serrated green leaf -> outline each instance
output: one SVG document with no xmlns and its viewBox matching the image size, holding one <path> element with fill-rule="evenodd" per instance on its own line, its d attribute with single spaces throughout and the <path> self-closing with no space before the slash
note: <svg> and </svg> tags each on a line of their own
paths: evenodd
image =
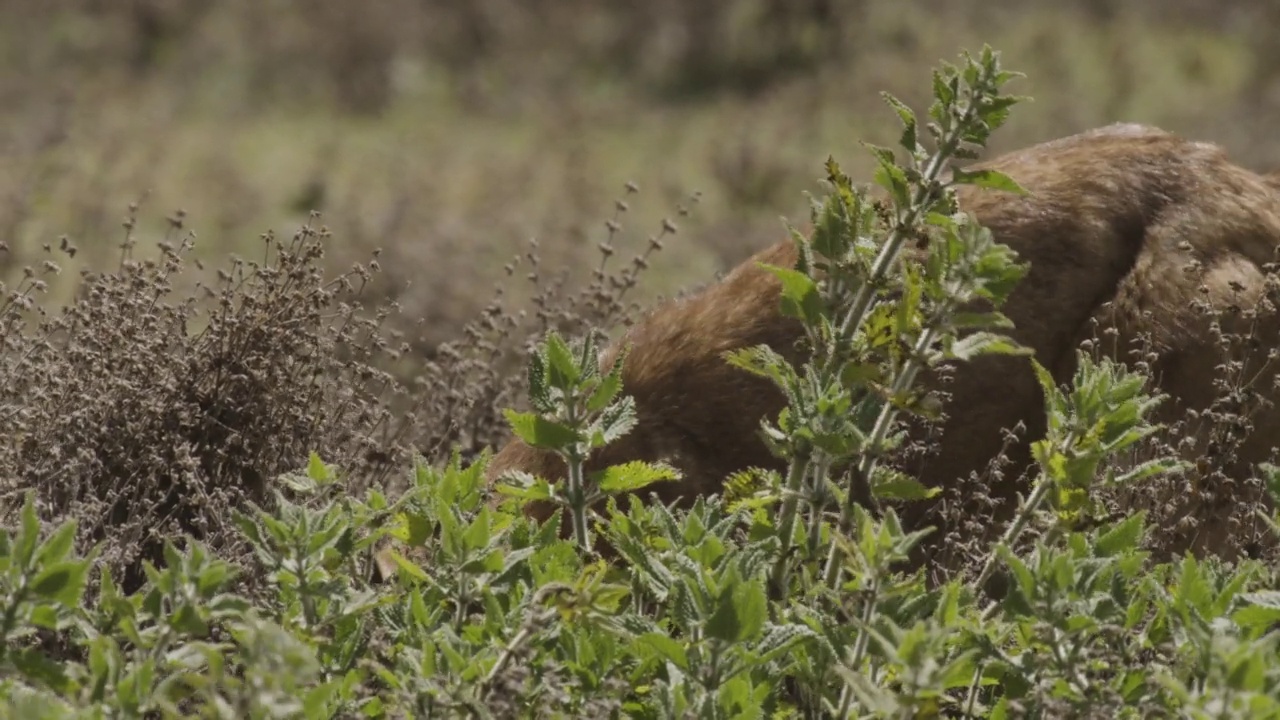
<svg viewBox="0 0 1280 720">
<path fill-rule="evenodd" d="M 1188 605 L 1199 610 L 1208 606 L 1212 600 L 1212 591 L 1201 565 L 1194 556 L 1187 554 L 1182 560 L 1176 588 L 1174 593 L 1175 601 Z"/>
<path fill-rule="evenodd" d="M 42 599 L 59 603 L 69 608 L 77 607 L 84 588 L 85 578 L 90 564 L 86 561 L 70 561 L 56 563 L 48 566 L 38 574 L 32 584 L 32 591 Z"/>
<path fill-rule="evenodd" d="M 491 539 L 490 516 L 488 508 L 483 508 L 466 528 L 461 537 L 465 550 L 472 551 L 487 547 Z"/>
<path fill-rule="evenodd" d="M 318 484 L 323 484 L 333 479 L 333 472 L 331 468 L 323 462 L 318 453 L 312 451 L 309 455 L 307 470 L 307 476 Z"/>
<path fill-rule="evenodd" d="M 432 535 L 434 530 L 434 525 L 424 514 L 417 512 L 400 512 L 395 515 L 395 524 L 388 533 L 412 547 L 422 547 Z"/>
<path fill-rule="evenodd" d="M 55 563 L 64 560 L 73 546 L 77 524 L 72 520 L 68 520 L 60 525 L 40 546 L 37 551 L 35 564 L 39 566 L 49 563 Z"/>
<path fill-rule="evenodd" d="M 665 464 L 634 461 L 608 467 L 599 473 L 597 483 L 600 490 L 609 493 L 634 492 L 655 482 L 677 480 L 681 476 L 676 469 Z"/>
<path fill-rule="evenodd" d="M 154 674 L 154 660 L 148 659 L 133 666 L 131 670 L 127 672 L 118 684 L 116 689 L 120 700 L 126 707 L 136 707 L 150 700 Z"/>
<path fill-rule="evenodd" d="M 1032 572 L 1025 562 L 1010 550 L 1007 546 L 1002 543 L 997 548 L 1000 557 L 1009 569 L 1014 578 L 1019 595 L 1026 599 L 1031 599 L 1035 594 L 1035 579 Z"/>
<path fill-rule="evenodd" d="M 888 92 L 882 92 L 881 97 L 898 115 L 903 125 L 903 131 L 899 141 L 900 145 L 910 153 L 916 153 L 919 148 L 917 133 L 917 121 L 915 115 L 911 109 L 897 98 Z"/>
<path fill-rule="evenodd" d="M 1261 471 L 1266 488 L 1271 500 L 1275 505 L 1280 506 L 1280 467 L 1271 463 L 1260 463 L 1257 468 Z"/>
<path fill-rule="evenodd" d="M 54 661 L 43 653 L 33 648 L 10 648 L 6 654 L 9 664 L 34 685 L 48 687 L 57 692 L 64 693 L 70 688 L 71 682 L 66 673 L 66 664 Z"/>
<path fill-rule="evenodd" d="M 250 515 L 234 510 L 232 510 L 232 521 L 249 542 L 256 548 L 263 549 L 265 545 L 260 526 L 256 523 Z"/>
<path fill-rule="evenodd" d="M 967 184 L 989 189 L 993 189 L 1012 193 L 1022 196 L 1028 195 L 1028 192 L 1009 176 L 997 170 L 990 169 L 966 170 L 953 166 L 953 173 L 952 182 L 958 184 Z"/>
<path fill-rule="evenodd" d="M 1231 617 L 1234 622 L 1243 628 L 1252 629 L 1265 628 L 1269 629 L 1280 624 L 1280 591 L 1271 590 L 1242 594 L 1242 599 L 1248 604 L 1233 613 Z"/>
<path fill-rule="evenodd" d="M 1125 485 L 1139 482 L 1160 475 L 1176 475 L 1187 471 L 1192 467 L 1191 463 L 1170 457 L 1161 457 L 1146 461 L 1113 478 L 1109 484 L 1114 485 Z M 1159 426 L 1154 426 L 1149 429 L 1154 432 L 1159 430 Z"/>
<path fill-rule="evenodd" d="M 844 257 L 848 250 L 856 230 L 850 223 L 850 215 L 856 216 L 861 207 L 860 198 L 849 189 L 838 189 L 831 196 L 827 197 L 815 213 L 812 232 L 807 240 L 796 232 L 793 237 L 797 250 L 797 262 L 794 269 L 806 275 L 811 275 L 812 267 L 812 257 L 811 250 L 826 258 L 835 259 Z"/>
<path fill-rule="evenodd" d="M 843 663 L 837 662 L 832 669 L 837 676 L 841 678 L 858 702 L 859 707 L 872 717 L 892 717 L 902 712 L 895 694 L 881 683 L 872 681 L 867 675 L 853 670 Z"/>
<path fill-rule="evenodd" d="M 599 372 L 598 359 L 598 348 L 597 335 L 593 332 L 587 332 L 578 345 L 578 355 L 574 366 L 580 371 L 580 381 L 586 381 L 598 377 Z"/>
<path fill-rule="evenodd" d="M 592 447 L 596 448 L 611 444 L 631 431 L 638 422 L 634 398 L 630 396 L 625 396 L 603 410 L 593 427 Z"/>
<path fill-rule="evenodd" d="M 635 644 L 652 652 L 684 671 L 689 671 L 689 663 L 688 656 L 682 644 L 669 636 L 658 632 L 647 632 L 638 636 L 635 640 Z"/>
<path fill-rule="evenodd" d="M 58 606 L 51 604 L 41 604 L 32 608 L 27 618 L 27 623 L 36 627 L 51 630 L 57 630 L 59 626 L 60 616 L 63 614 L 58 611 Z"/>
<path fill-rule="evenodd" d="M 29 491 L 25 495 L 24 503 L 21 512 L 21 528 L 14 549 L 14 555 L 17 567 L 25 569 L 31 567 L 35 551 L 38 545 L 40 524 L 34 506 L 34 493 Z"/>
<path fill-rule="evenodd" d="M 782 311 L 785 315 L 803 320 L 806 324 L 815 325 L 820 321 L 823 306 L 816 282 L 810 277 L 796 270 L 759 262 L 759 266 L 775 275 L 780 280 L 782 287 Z"/>
<path fill-rule="evenodd" d="M 237 577 L 237 570 L 224 562 L 215 562 L 201 569 L 196 579 L 196 592 L 200 593 L 200 597 L 209 597 L 225 588 L 230 581 Z"/>
<path fill-rule="evenodd" d="M 581 377 L 581 372 L 574 357 L 571 349 L 561 336 L 553 330 L 548 333 L 544 345 L 544 349 L 549 378 L 551 386 L 563 390 L 567 390 L 573 387 Z"/>
<path fill-rule="evenodd" d="M 779 625 L 770 623 L 753 649 L 758 655 L 758 662 L 765 663 L 771 662 L 791 652 L 798 646 L 808 641 L 818 639 L 819 635 L 812 629 L 804 625 L 793 623 Z"/>
<path fill-rule="evenodd" d="M 305 718 L 326 718 L 334 716 L 332 705 L 336 700 L 340 687 L 341 681 L 335 680 L 320 684 L 304 691 L 302 702 L 302 711 Z"/>
<path fill-rule="evenodd" d="M 934 96 L 937 100 L 939 105 L 946 106 L 950 105 L 954 102 L 955 96 L 955 87 L 953 79 L 946 74 L 944 69 L 935 69 L 932 74 Z"/>
<path fill-rule="evenodd" d="M 426 581 L 430 578 L 425 571 L 415 563 L 404 556 L 394 548 L 386 548 L 379 554 L 386 559 L 390 559 L 398 572 L 403 573 L 420 581 Z"/>
<path fill-rule="evenodd" d="M 622 374 L 628 349 L 624 347 L 619 353 L 609 371 L 601 380 L 589 398 L 587 404 L 588 412 L 598 412 L 611 403 L 622 389 Z"/>
<path fill-rule="evenodd" d="M 1255 657 L 1241 657 L 1232 659 L 1228 664 L 1229 670 L 1226 681 L 1227 686 L 1245 692 L 1257 692 L 1263 689 L 1265 670 L 1263 664 Z"/>
<path fill-rule="evenodd" d="M 1144 532 L 1146 515 L 1145 511 L 1140 511 L 1120 522 L 1097 539 L 1096 546 L 1097 553 L 1101 556 L 1112 556 L 1137 548 Z"/>
<path fill-rule="evenodd" d="M 762 344 L 724 352 L 721 357 L 730 365 L 758 376 L 768 378 L 778 387 L 785 391 L 796 378 L 796 370 L 782 356 L 767 345 Z"/>
<path fill-rule="evenodd" d="M 1251 605 L 1235 611 L 1231 616 L 1232 621 L 1241 627 L 1247 629 L 1269 629 L 1280 625 L 1280 608 Z"/>
<path fill-rule="evenodd" d="M 525 500 L 549 500 L 553 496 L 551 483 L 544 479 L 535 477 L 526 472 L 516 471 L 503 475 L 520 483 L 521 484 L 501 483 L 497 484 L 495 489 L 502 495 Z"/>
<path fill-rule="evenodd" d="M 253 607 L 244 598 L 228 593 L 221 593 L 213 596 L 208 602 L 208 609 L 212 618 L 217 619 L 228 619 L 243 620 L 245 615 Z"/>
<path fill-rule="evenodd" d="M 1010 329 L 1014 326 L 1010 318 L 999 312 L 968 312 L 958 311 L 948 317 L 947 322 L 953 328 L 959 330 L 982 329 L 986 330 L 1001 329 Z"/>
<path fill-rule="evenodd" d="M 1020 345 L 1009 337 L 995 333 L 981 331 L 971 333 L 955 341 L 948 350 L 947 357 L 966 361 L 981 355 L 1031 356 L 1034 352 L 1031 348 Z"/>
<path fill-rule="evenodd" d="M 534 413 L 523 413 L 505 408 L 504 414 L 514 434 L 527 444 L 533 447 L 545 449 L 561 449 L 579 441 L 579 434 L 570 427 L 544 418 Z"/>
<path fill-rule="evenodd" d="M 757 637 L 767 619 L 767 597 L 762 583 L 758 581 L 736 581 L 717 598 L 717 605 L 706 625 L 705 631 L 708 636 L 730 642 L 742 642 Z"/>
<path fill-rule="evenodd" d="M 890 500 L 915 501 L 931 498 L 941 493 L 942 489 L 937 487 L 932 488 L 925 485 L 918 480 L 908 475 L 900 473 L 894 473 L 887 479 L 880 479 L 875 482 L 873 492 L 876 497 Z"/>
<path fill-rule="evenodd" d="M 197 608 L 187 602 L 179 605 L 176 611 L 166 619 L 169 626 L 192 637 L 204 637 L 209 631 L 208 625 L 201 616 Z"/>
<path fill-rule="evenodd" d="M 882 159 L 874 174 L 875 182 L 888 190 L 895 203 L 899 207 L 909 207 L 911 203 L 909 182 L 903 169 L 890 160 Z"/>
<path fill-rule="evenodd" d="M 721 682 L 717 689 L 716 698 L 718 706 L 734 714 L 730 717 L 741 717 L 740 712 L 752 706 L 751 701 L 752 696 L 750 682 L 744 675 L 736 675 Z M 753 708 L 759 708 L 758 704 Z"/>
<path fill-rule="evenodd" d="M 543 354 L 539 351 L 535 351 L 528 354 L 526 370 L 530 402 L 535 411 L 548 414 L 554 410 L 554 404 L 550 396 L 550 390 L 548 384 L 548 369 Z"/>
</svg>

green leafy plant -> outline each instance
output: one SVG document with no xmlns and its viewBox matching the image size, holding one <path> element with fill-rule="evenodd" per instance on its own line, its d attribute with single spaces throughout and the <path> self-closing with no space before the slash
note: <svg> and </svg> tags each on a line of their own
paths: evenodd
<svg viewBox="0 0 1280 720">
<path fill-rule="evenodd" d="M 775 381 L 789 402 L 777 421 L 763 428 L 774 452 L 788 461 L 777 527 L 785 559 L 774 569 L 774 591 L 785 594 L 797 520 L 807 516 L 809 542 L 816 543 L 835 470 L 848 466 L 849 486 L 838 488 L 840 527 L 848 529 L 856 503 L 880 512 L 878 498 L 917 499 L 934 493 L 878 463 L 895 446 L 898 412 L 930 413 L 930 400 L 913 387 L 921 368 L 989 353 L 1025 353 L 997 331 L 1010 325 L 998 309 L 1025 271 L 1007 247 L 993 241 L 989 232 L 955 208 L 954 186 L 967 183 L 1018 192 L 1016 182 L 994 170 L 945 172 L 951 159 L 970 157 L 1004 121 L 1017 98 L 1001 95 L 1001 86 L 1018 75 L 1002 69 L 997 55 L 987 47 L 977 59 L 965 54 L 963 66 L 944 64 L 934 77 L 935 99 L 923 128 L 937 144 L 932 153 L 921 143 L 922 126 L 913 112 L 893 96 L 884 96 L 904 125 L 899 144 L 906 153 L 907 165 L 899 165 L 892 149 L 872 147 L 878 166 L 874 179 L 888 194 L 887 206 L 877 204 L 845 175 L 833 159 L 827 161 L 827 178 L 832 190 L 822 202 L 812 202 L 813 233 L 809 238 L 791 229 L 800 256 L 795 268 L 768 267 L 782 282 L 782 311 L 802 321 L 813 359 L 799 369 L 765 346 L 734 351 L 727 359 L 737 366 Z M 841 579 L 838 545 L 832 544 L 825 561 L 824 582 L 834 589 Z M 923 257 L 903 251 L 911 238 L 929 238 Z M 980 298 L 996 309 L 986 313 L 962 312 L 963 307 Z"/>
<path fill-rule="evenodd" d="M 263 503 L 233 514 L 226 544 L 243 543 L 251 553 L 235 564 L 189 536 L 165 537 L 157 563 L 144 559 L 137 589 L 122 588 L 95 548 L 78 555 L 72 521 L 45 528 L 32 490 L 0 537 L 0 718 L 635 717 L 1110 717 L 1280 718 L 1280 572 L 1266 563 L 1192 557 L 1152 563 L 1147 512 L 1112 513 L 1100 499 L 1109 490 L 1174 474 L 1185 466 L 1163 454 L 1126 464 L 1125 455 L 1159 430 L 1150 417 L 1160 401 L 1136 369 L 1081 353 L 1069 387 L 1034 365 L 1046 400 L 1047 432 L 1032 447 L 1039 472 L 1008 527 L 976 566 L 933 585 L 901 565 L 929 530 L 906 531 L 889 503 L 931 493 L 880 462 L 896 444 L 905 414 L 929 415 L 930 399 L 913 386 L 921 369 L 987 352 L 1023 352 L 1003 337 L 999 306 L 1023 271 L 1009 252 L 954 207 L 951 188 L 966 181 L 1017 191 L 993 173 L 939 175 L 947 157 L 967 157 L 1004 119 L 1010 102 L 996 91 L 1011 75 L 986 51 L 934 76 L 933 154 L 922 149 L 913 113 L 895 100 L 909 162 L 875 149 L 888 205 L 877 206 L 829 161 L 830 196 L 814 203 L 814 231 L 796 237 L 801 259 L 796 268 L 770 268 L 783 281 L 783 311 L 801 319 L 814 352 L 812 361 L 796 368 L 761 347 L 733 353 L 727 361 L 774 379 L 787 394 L 788 407 L 764 433 L 789 470 L 761 494 L 737 493 L 758 477 L 730 478 L 735 497 L 705 496 L 681 508 L 645 502 L 630 492 L 674 475 L 669 468 L 637 462 L 587 473 L 588 459 L 631 428 L 636 414 L 621 382 L 621 354 L 603 365 L 595 338 L 572 344 L 552 331 L 532 356 L 528 381 L 533 411 L 506 414 L 518 437 L 559 454 L 569 470 L 565 484 L 517 475 L 497 503 L 486 486 L 487 451 L 468 463 L 459 452 L 437 467 L 418 458 L 394 486 L 358 489 L 346 473 L 312 453 L 300 469 L 273 478 Z M 551 503 L 571 517 L 573 538 L 561 538 L 558 518 L 539 525 L 517 509 L 527 499 Z M 1280 500 L 1280 469 L 1264 464 L 1262 478 Z M 979 298 L 997 309 L 975 314 L 964 309 Z M 593 552 L 601 542 L 615 551 L 608 561 Z M 376 559 L 393 569 L 374 581 Z M 924 237 L 917 254 L 904 241 Z M 1280 534 L 1274 511 L 1263 518 Z"/>
<path fill-rule="evenodd" d="M 591 544 L 587 520 L 589 508 L 610 495 L 638 490 L 656 481 L 677 479 L 674 469 L 653 464 L 635 463 L 607 468 L 589 483 L 584 466 L 590 453 L 621 437 L 633 427 L 636 421 L 634 401 L 629 396 L 621 395 L 624 352 L 617 353 L 607 370 L 601 370 L 598 341 L 595 334 L 588 334 L 584 341 L 571 348 L 556 331 L 550 331 L 545 340 L 529 357 L 528 374 L 532 412 L 522 413 L 508 410 L 506 414 L 516 436 L 534 448 L 553 450 L 567 465 L 567 478 L 562 491 L 559 483 L 553 484 L 542 478 L 522 477 L 524 487 L 507 485 L 502 490 L 522 499 L 550 502 L 568 510 L 574 537 L 581 548 L 589 548 Z"/>
</svg>

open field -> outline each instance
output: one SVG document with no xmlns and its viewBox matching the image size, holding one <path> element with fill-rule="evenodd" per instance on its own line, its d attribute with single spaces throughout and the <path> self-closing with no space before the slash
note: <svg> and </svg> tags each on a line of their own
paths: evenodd
<svg viewBox="0 0 1280 720">
<path fill-rule="evenodd" d="M 976 144 L 1001 116 L 937 101 L 956 133 L 917 168 L 880 168 L 889 201 L 868 203 L 827 158 L 859 184 L 877 177 L 863 143 L 898 144 L 902 118 L 880 100 L 888 92 L 923 116 L 938 93 L 927 73 L 964 50 L 995 48 L 956 82 L 964 98 L 1028 95 L 982 153 L 987 156 L 1115 122 L 1141 122 L 1222 145 L 1243 168 L 1280 171 L 1280 5 L 1268 0 L 920 0 L 409 0 L 285 2 L 281 0 L 0 0 L 0 406 L 0 717 L 1251 717 L 1280 717 L 1280 466 L 1241 461 L 1266 373 L 1275 365 L 1266 322 L 1237 299 L 1257 290 L 1261 310 L 1280 297 L 1280 269 L 1263 266 L 1275 181 L 1212 163 L 1179 165 L 1184 151 L 1123 154 L 1139 189 L 1117 204 L 1007 205 L 1022 248 L 1097 210 L 1050 241 L 1135 245 L 1038 275 L 1032 315 L 1070 295 L 1086 318 L 1109 291 L 1140 310 L 1152 304 L 1133 277 L 1162 277 L 1149 249 L 1194 233 L 1169 256 L 1238 274 L 1168 282 L 1178 312 L 1144 314 L 1127 364 L 1078 357 L 1074 392 L 982 374 L 985 402 L 967 397 L 956 447 L 988 455 L 967 433 L 997 406 L 1049 404 L 1042 436 L 1020 477 L 1012 441 L 982 470 L 939 487 L 929 543 L 897 522 L 931 492 L 897 464 L 944 446 L 928 429 L 939 397 L 915 392 L 959 331 L 1000 326 L 965 302 L 1007 295 L 1020 271 L 989 237 L 960 227 L 924 168 L 945 169 L 962 137 Z M 711 478 L 711 495 L 678 508 L 628 501 L 587 511 L 590 498 L 632 489 L 670 470 L 636 462 L 583 478 L 581 447 L 626 429 L 636 407 L 556 338 L 620 333 L 647 304 L 700 286 L 809 219 L 811 198 L 830 212 L 813 237 L 844 255 L 821 281 L 798 265 L 784 289 L 826 360 L 784 389 L 793 401 L 772 440 L 782 468 Z M 681 393 L 660 379 L 644 390 L 677 440 L 630 430 L 642 451 L 740 458 L 751 403 L 675 363 Z M 652 347 L 693 354 L 760 330 L 760 308 L 729 293 L 718 314 L 695 311 Z M 517 473 L 497 492 L 484 469 L 512 430 L 568 467 L 566 491 Z M 909 246 L 932 253 L 929 266 L 874 263 L 887 274 L 867 280 L 866 239 L 887 257 Z M 742 352 L 732 360 L 784 385 L 796 370 L 782 360 Z M 1204 407 L 1162 415 L 1147 393 L 1176 385 Z M 562 506 L 569 533 L 532 521 L 521 496 Z M 976 332 L 956 355 L 1011 346 Z M 996 91 L 995 64 L 1028 75 Z M 927 432 L 892 446 L 917 419 Z"/>
<path fill-rule="evenodd" d="M 253 257 L 260 232 L 289 233 L 315 209 L 336 235 L 331 260 L 339 268 L 378 246 L 385 251 L 381 292 L 402 302 L 406 318 L 423 321 L 428 344 L 449 337 L 486 302 L 503 264 L 536 237 L 544 264 L 584 278 L 626 181 L 641 187 L 625 217 L 622 252 L 635 250 L 695 191 L 702 197 L 676 239 L 658 256 L 637 297 L 650 297 L 705 280 L 778 235 L 780 215 L 800 221 L 827 154 L 840 158 L 857 175 L 869 167 L 857 141 L 885 142 L 894 130 L 876 94 L 888 90 L 910 103 L 923 99 L 916 77 L 934 61 L 986 42 L 1001 48 L 1008 64 L 1030 75 L 1017 91 L 1035 96 L 992 147 L 1000 151 L 1118 120 L 1139 121 L 1222 143 L 1251 167 L 1280 164 L 1280 143 L 1272 129 L 1280 102 L 1280 64 L 1270 47 L 1265 3 L 1133 3 L 1124 11 L 1098 10 L 1090 3 L 901 3 L 887 0 L 835 3 L 839 44 L 819 33 L 825 21 L 798 19 L 793 44 L 803 61 L 769 65 L 766 2 L 707 3 L 703 12 L 659 8 L 636 19 L 606 4 L 591 12 L 566 2 L 540 16 L 514 2 L 416 4 L 405 0 L 364 15 L 333 2 L 306 13 L 235 0 L 211 5 L 139 1 L 117 5 L 67 4 L 55 12 L 12 1 L 0 7 L 6 130 L 0 141 L 0 226 L 11 253 L 0 265 L 9 277 L 41 254 L 37 247 L 67 234 L 87 265 L 113 264 L 125 207 L 143 196 L 140 251 L 165 230 L 164 216 L 181 207 L 198 236 L 197 256 L 215 262 L 231 251 Z M 688 48 L 696 28 L 712 33 L 701 56 Z M 475 35 L 470 46 L 454 31 L 460 23 Z"/>
</svg>

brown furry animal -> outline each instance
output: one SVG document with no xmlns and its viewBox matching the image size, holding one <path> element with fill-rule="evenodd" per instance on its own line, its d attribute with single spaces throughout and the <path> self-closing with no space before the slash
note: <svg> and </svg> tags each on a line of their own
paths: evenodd
<svg viewBox="0 0 1280 720">
<path fill-rule="evenodd" d="M 1167 420 L 1208 405 L 1215 395 L 1211 382 L 1220 358 L 1207 318 L 1192 307 L 1198 300 L 1227 313 L 1220 322 L 1239 330 L 1256 321 L 1255 334 L 1272 347 L 1280 337 L 1275 319 L 1265 312 L 1254 320 L 1230 309 L 1253 310 L 1266 296 L 1263 265 L 1273 261 L 1280 238 L 1280 177 L 1264 177 L 1230 163 L 1221 148 L 1140 125 L 1113 125 L 1016 151 L 981 164 L 1007 173 L 1030 192 L 1028 197 L 964 186 L 958 190 L 959 203 L 1031 266 L 1003 310 L 1017 325 L 1010 335 L 1030 348 L 1060 383 L 1071 379 L 1077 346 L 1099 330 L 1116 332 L 1104 345 L 1120 356 L 1141 333 L 1150 336 L 1157 354 L 1152 368 L 1159 389 L 1172 395 L 1160 418 Z M 798 325 L 779 313 L 779 283 L 755 263 L 792 266 L 796 254 L 790 240 L 763 250 L 697 295 L 658 307 L 619 341 L 633 346 L 624 368 L 624 391 L 635 397 L 639 423 L 632 432 L 594 457 L 587 470 L 632 459 L 665 460 L 684 472 L 684 481 L 650 486 L 663 502 L 716 492 L 727 474 L 752 466 L 780 467 L 756 435 L 762 416 L 776 416 L 784 401 L 772 385 L 724 363 L 724 351 L 763 342 L 797 362 Z M 1020 487 L 1017 475 L 1030 464 L 1029 442 L 1044 435 L 1043 396 L 1025 357 L 983 357 L 955 368 L 938 453 L 915 471 L 925 485 L 944 486 L 985 467 L 1002 449 L 1002 429 L 1025 423 L 1024 441 L 1008 450 L 1015 466 L 990 488 L 992 497 L 1008 501 Z M 523 470 L 549 478 L 563 478 L 564 468 L 556 457 L 514 440 L 498 453 L 487 470 L 491 482 L 508 470 Z M 1280 413 L 1268 408 L 1254 417 L 1255 431 L 1238 450 L 1236 473 L 1245 473 L 1280 440 Z M 1254 381 L 1259 392 L 1274 395 L 1269 374 Z M 547 518 L 548 507 L 532 506 L 533 516 Z M 908 508 L 908 526 L 924 517 Z"/>
</svg>

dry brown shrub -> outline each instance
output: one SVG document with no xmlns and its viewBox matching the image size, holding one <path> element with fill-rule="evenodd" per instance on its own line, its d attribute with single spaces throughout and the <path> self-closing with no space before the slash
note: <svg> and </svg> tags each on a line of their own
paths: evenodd
<svg viewBox="0 0 1280 720">
<path fill-rule="evenodd" d="M 141 561 L 158 559 L 164 541 L 193 536 L 233 559 L 239 552 L 229 510 L 253 502 L 270 506 L 277 476 L 303 466 L 312 451 L 341 469 L 350 492 L 397 483 L 413 454 L 438 463 L 455 450 L 472 457 L 506 433 L 501 409 L 522 399 L 519 367 L 532 340 L 551 326 L 574 333 L 611 328 L 632 312 L 624 297 L 675 225 L 669 221 L 630 264 L 609 268 L 626 201 L 619 200 L 590 283 L 577 288 L 546 278 L 534 244 L 525 256 L 534 293 L 533 313 L 507 311 L 500 286 L 490 305 L 453 340 L 418 350 L 391 323 L 399 308 L 392 302 L 367 303 L 369 281 L 381 270 L 377 257 L 335 275 L 324 269 L 330 233 L 313 219 L 286 241 L 264 234 L 260 260 L 235 259 L 208 284 L 192 280 L 203 268 L 189 258 L 194 241 L 182 212 L 173 214 L 155 259 L 135 259 L 137 205 L 131 206 L 117 269 L 83 276 L 76 300 L 58 310 L 45 307 L 46 278 L 61 272 L 54 258 L 78 253 L 65 237 L 40 266 L 27 268 L 17 286 L 0 290 L 0 518 L 6 524 L 28 489 L 35 489 L 44 520 L 77 519 L 81 551 L 102 542 L 102 560 L 127 590 L 142 583 Z"/>
</svg>

